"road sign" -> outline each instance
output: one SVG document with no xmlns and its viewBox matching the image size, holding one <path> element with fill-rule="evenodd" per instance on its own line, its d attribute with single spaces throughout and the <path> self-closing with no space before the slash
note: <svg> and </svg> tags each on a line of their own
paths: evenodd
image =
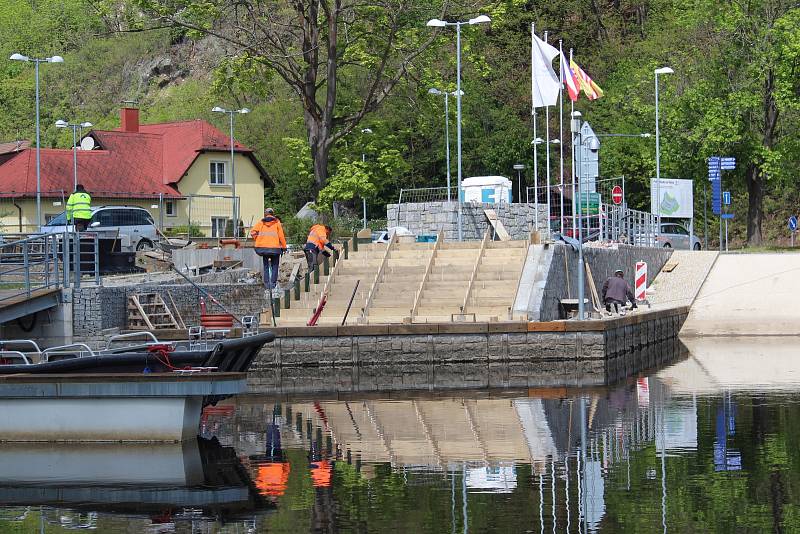
<svg viewBox="0 0 800 534">
<path fill-rule="evenodd" d="M 788 226 L 789 230 L 793 232 L 797 230 L 798 225 L 798 221 L 796 216 L 791 216 L 788 221 Z"/>
<path fill-rule="evenodd" d="M 709 157 L 708 160 L 709 165 L 713 163 L 717 163 L 720 161 L 720 157 L 718 156 L 711 156 L 713 157 Z"/>
<path fill-rule="evenodd" d="M 623 199 L 623 191 L 620 185 L 616 185 L 612 188 L 611 195 L 613 203 L 618 205 L 622 203 Z"/>
<path fill-rule="evenodd" d="M 730 205 L 731 203 L 731 195 L 729 191 L 724 191 L 722 194 L 723 205 Z"/>
<path fill-rule="evenodd" d="M 593 192 L 582 192 L 579 198 L 580 214 L 585 215 L 598 215 L 601 201 L 601 197 L 599 193 Z"/>
<path fill-rule="evenodd" d="M 735 164 L 736 160 L 735 157 L 720 157 L 719 160 L 721 164 Z"/>
<path fill-rule="evenodd" d="M 720 215 L 721 219 L 734 219 L 734 214 L 732 213 L 724 213 Z"/>
<path fill-rule="evenodd" d="M 711 182 L 712 184 L 712 210 L 715 215 L 719 215 L 721 212 L 721 202 L 722 198 L 721 187 L 721 180 L 715 180 Z"/>
</svg>

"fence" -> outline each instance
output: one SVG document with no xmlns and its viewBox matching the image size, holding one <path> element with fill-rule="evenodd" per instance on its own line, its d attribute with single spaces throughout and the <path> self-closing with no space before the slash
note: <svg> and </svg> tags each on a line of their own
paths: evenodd
<svg viewBox="0 0 800 534">
<path fill-rule="evenodd" d="M 0 302 L 22 296 L 30 298 L 35 291 L 48 288 L 68 287 L 72 285 L 79 287 L 84 276 L 89 275 L 99 285 L 99 243 L 97 235 L 89 232 L 80 234 L 74 233 L 40 234 L 25 236 L 9 241 L 4 238 L 0 241 Z"/>
</svg>

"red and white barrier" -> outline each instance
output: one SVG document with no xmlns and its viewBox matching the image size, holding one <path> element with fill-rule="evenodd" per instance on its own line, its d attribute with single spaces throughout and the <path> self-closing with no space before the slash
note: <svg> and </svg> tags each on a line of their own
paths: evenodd
<svg viewBox="0 0 800 534">
<path fill-rule="evenodd" d="M 635 272 L 635 283 L 634 296 L 637 301 L 642 301 L 646 300 L 647 272 L 647 266 L 646 262 L 637 262 Z"/>
</svg>

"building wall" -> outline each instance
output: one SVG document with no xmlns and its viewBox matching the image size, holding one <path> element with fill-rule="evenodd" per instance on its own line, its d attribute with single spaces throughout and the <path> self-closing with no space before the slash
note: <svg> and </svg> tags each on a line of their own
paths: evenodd
<svg viewBox="0 0 800 534">
<path fill-rule="evenodd" d="M 239 217 L 246 228 L 263 216 L 264 204 L 264 184 L 258 170 L 249 158 L 241 154 L 235 154 L 236 195 L 240 198 Z M 183 195 L 203 195 L 209 197 L 218 196 L 231 197 L 233 188 L 229 182 L 225 185 L 213 185 L 209 183 L 211 161 L 220 161 L 230 165 L 230 156 L 226 153 L 201 153 L 177 186 Z M 230 200 L 209 198 L 196 198 L 191 201 L 192 222 L 199 222 L 204 235 L 211 236 L 210 217 L 222 217 L 230 219 L 232 215 L 232 206 Z M 189 220 L 190 201 L 178 201 L 176 217 L 164 216 L 164 226 L 169 227 L 186 225 Z M 225 179 L 230 182 L 230 174 Z"/>
<path fill-rule="evenodd" d="M 387 205 L 387 220 L 389 226 L 403 226 L 416 235 L 424 234 L 435 235 L 440 230 L 444 230 L 445 240 L 458 240 L 458 204 L 454 202 L 431 202 L 429 203 L 408 203 Z M 480 240 L 490 226 L 484 210 L 493 209 L 513 239 L 527 239 L 531 231 L 536 229 L 535 219 L 536 211 L 534 204 L 513 204 L 503 203 L 497 204 L 463 203 L 462 208 L 462 230 L 464 240 Z M 544 209 L 540 209 L 538 227 L 543 237 L 546 235 L 546 214 Z"/>
</svg>

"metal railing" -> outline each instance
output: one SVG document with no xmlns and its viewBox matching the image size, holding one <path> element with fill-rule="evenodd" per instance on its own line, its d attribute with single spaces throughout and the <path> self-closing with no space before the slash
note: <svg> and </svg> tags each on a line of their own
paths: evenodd
<svg viewBox="0 0 800 534">
<path fill-rule="evenodd" d="M 362 320 L 367 318 L 369 314 L 369 309 L 372 303 L 374 296 L 374 294 L 382 277 L 390 255 L 392 247 L 397 241 L 397 236 L 396 232 L 393 232 L 390 237 L 389 241 L 376 274 L 371 285 L 365 301 L 361 316 Z"/>
<path fill-rule="evenodd" d="M 96 284 L 100 284 L 99 255 L 99 242 L 97 234 L 69 232 L 70 233 L 34 234 L 8 241 L 0 234 L 0 302 L 20 297 L 31 298 L 38 290 L 73 286 L 80 287 L 82 277 L 90 276 Z"/>
</svg>

